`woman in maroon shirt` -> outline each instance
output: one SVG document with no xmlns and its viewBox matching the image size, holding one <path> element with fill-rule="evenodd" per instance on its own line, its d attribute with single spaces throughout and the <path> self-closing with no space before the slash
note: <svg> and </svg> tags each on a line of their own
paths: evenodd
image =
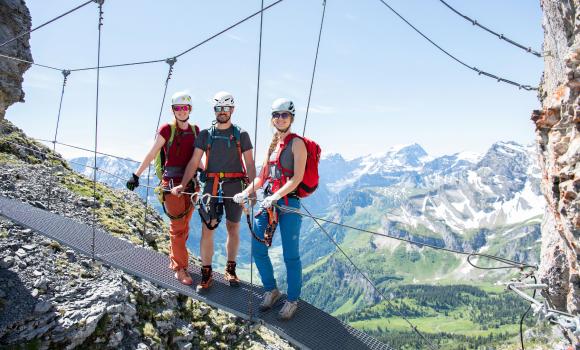
<svg viewBox="0 0 580 350">
<path fill-rule="evenodd" d="M 190 125 L 188 121 L 192 109 L 191 98 L 186 92 L 177 92 L 172 97 L 172 109 L 174 116 L 173 124 L 164 124 L 160 128 L 154 144 L 139 167 L 127 183 L 127 188 L 133 190 L 139 185 L 139 177 L 155 158 L 163 147 L 165 154 L 164 170 L 161 185 L 163 189 L 170 190 L 173 185 L 181 182 L 185 168 L 193 153 L 195 140 L 200 131 L 196 125 Z M 164 204 L 166 212 L 170 219 L 170 227 L 169 231 L 171 244 L 170 255 L 170 268 L 175 271 L 175 277 L 182 283 L 190 286 L 193 282 L 188 272 L 188 252 L 186 246 L 189 230 L 189 223 L 193 210 L 193 206 L 189 195 L 176 196 L 164 191 Z M 172 127 L 175 131 L 172 143 L 167 142 L 171 139 Z M 192 192 L 190 187 L 186 192 Z"/>
</svg>

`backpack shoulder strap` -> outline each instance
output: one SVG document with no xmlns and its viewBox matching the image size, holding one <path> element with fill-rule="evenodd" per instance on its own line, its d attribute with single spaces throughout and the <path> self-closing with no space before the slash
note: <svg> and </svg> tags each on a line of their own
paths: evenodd
<svg viewBox="0 0 580 350">
<path fill-rule="evenodd" d="M 247 173 L 247 169 L 246 169 L 241 148 L 241 129 L 238 125 L 234 124 L 233 127 L 233 136 L 235 140 L 236 146 L 237 151 L 242 168 L 242 172 L 245 174 Z"/>
<path fill-rule="evenodd" d="M 275 163 L 279 168 L 285 176 L 287 172 L 288 173 L 292 173 L 294 169 L 288 169 L 283 167 L 280 161 L 280 158 L 283 152 L 288 145 L 294 138 L 298 138 L 302 139 L 302 137 L 294 133 L 289 133 L 285 138 L 282 143 L 281 142 L 280 148 L 276 156 Z"/>
<path fill-rule="evenodd" d="M 238 125 L 234 124 L 233 127 L 233 135 L 236 141 L 239 142 L 240 142 L 241 138 L 241 129 Z"/>
<path fill-rule="evenodd" d="M 291 141 L 292 139 L 297 138 L 303 139 L 300 136 L 294 133 L 291 133 L 287 135 L 281 144 L 280 148 L 276 156 L 276 163 L 279 164 L 279 160 L 283 151 Z"/>
<path fill-rule="evenodd" d="M 166 143 L 166 148 L 167 152 L 168 152 L 174 140 L 176 128 L 176 124 L 174 123 L 170 123 L 169 126 L 170 124 L 171 131 L 169 140 Z"/>
<path fill-rule="evenodd" d="M 208 136 L 206 142 L 206 149 L 212 145 L 213 143 L 214 136 L 215 132 L 215 126 L 213 126 L 208 129 Z"/>
</svg>

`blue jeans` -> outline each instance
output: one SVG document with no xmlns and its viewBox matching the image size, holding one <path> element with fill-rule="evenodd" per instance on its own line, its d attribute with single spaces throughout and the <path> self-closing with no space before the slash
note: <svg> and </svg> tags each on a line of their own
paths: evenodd
<svg viewBox="0 0 580 350">
<path fill-rule="evenodd" d="M 288 301 L 296 301 L 300 298 L 302 283 L 302 268 L 299 251 L 299 241 L 302 218 L 299 214 L 291 213 L 278 210 L 279 229 L 282 242 L 283 256 L 287 271 L 288 295 Z M 258 270 L 265 290 L 270 291 L 277 288 L 275 277 L 271 260 L 268 254 L 268 246 L 252 238 L 253 257 Z M 268 216 L 265 210 L 254 220 L 254 229 L 257 236 L 263 239 L 265 230 L 268 223 Z M 296 209 L 300 209 L 300 200 L 295 198 L 288 198 L 288 206 Z M 281 199 L 276 203 L 281 206 L 285 206 L 285 200 Z"/>
</svg>

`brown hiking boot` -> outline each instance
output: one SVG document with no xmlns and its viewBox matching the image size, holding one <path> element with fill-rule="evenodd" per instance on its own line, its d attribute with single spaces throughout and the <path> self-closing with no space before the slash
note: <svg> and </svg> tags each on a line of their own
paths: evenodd
<svg viewBox="0 0 580 350">
<path fill-rule="evenodd" d="M 209 266 L 202 266 L 201 272 L 202 274 L 202 278 L 201 283 L 197 285 L 196 289 L 197 293 L 202 293 L 208 290 L 211 286 L 213 282 L 212 273 L 212 269 L 211 265 Z"/>
<path fill-rule="evenodd" d="M 236 274 L 236 262 L 234 261 L 228 261 L 226 267 L 224 275 L 224 278 L 229 282 L 230 286 L 234 287 L 238 287 L 240 281 Z"/>
<path fill-rule="evenodd" d="M 191 277 L 186 269 L 180 269 L 175 272 L 175 278 L 180 282 L 185 285 L 192 285 L 193 283 L 193 281 Z"/>
</svg>

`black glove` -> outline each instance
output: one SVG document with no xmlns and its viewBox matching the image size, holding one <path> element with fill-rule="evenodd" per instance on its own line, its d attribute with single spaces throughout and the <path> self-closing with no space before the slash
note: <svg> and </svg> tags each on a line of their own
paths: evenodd
<svg viewBox="0 0 580 350">
<path fill-rule="evenodd" d="M 132 191 L 139 186 L 139 177 L 133 173 L 131 178 L 127 181 L 126 186 L 128 189 Z"/>
</svg>

